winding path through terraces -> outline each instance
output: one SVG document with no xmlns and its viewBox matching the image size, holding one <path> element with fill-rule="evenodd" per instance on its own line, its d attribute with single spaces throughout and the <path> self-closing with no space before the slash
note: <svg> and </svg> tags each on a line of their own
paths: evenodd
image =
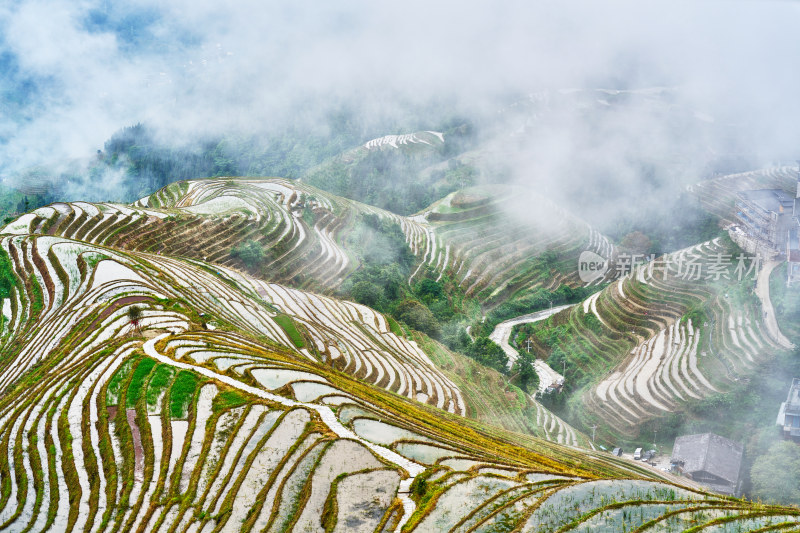
<svg viewBox="0 0 800 533">
<path fill-rule="evenodd" d="M 241 391 L 283 405 L 291 407 L 303 407 L 317 412 L 321 419 L 338 437 L 358 441 L 388 462 L 396 464 L 408 472 L 409 477 L 401 481 L 397 497 L 402 501 L 404 513 L 396 527 L 395 531 L 400 531 L 416 508 L 416 504 L 409 498 L 410 486 L 416 476 L 424 471 L 425 467 L 404 457 L 393 451 L 383 446 L 377 445 L 362 438 L 342 424 L 328 406 L 292 400 L 246 384 L 227 376 L 215 372 L 207 368 L 176 361 L 158 352 L 155 347 L 156 343 L 170 335 L 167 332 L 144 343 L 143 348 L 146 355 L 162 363 L 178 368 L 194 371 L 211 379 L 217 380 Z"/>
<path fill-rule="evenodd" d="M 569 304 L 520 316 L 515 318 L 504 321 L 498 324 L 490 335 L 489 338 L 500 346 L 508 356 L 509 362 L 508 364 L 509 368 L 513 365 L 518 356 L 517 351 L 509 343 L 510 335 L 513 327 L 519 324 L 537 322 L 545 319 L 563 310 L 571 307 L 576 304 Z M 543 392 L 552 384 L 558 382 L 563 379 L 563 376 L 555 371 L 543 361 L 536 359 L 534 363 L 535 368 L 539 377 L 539 391 Z"/>
<path fill-rule="evenodd" d="M 790 349 L 795 347 L 781 332 L 776 318 L 775 312 L 770 299 L 769 290 L 769 282 L 771 273 L 776 266 L 781 263 L 775 261 L 768 261 L 764 265 L 758 275 L 755 291 L 757 296 L 761 302 L 764 315 L 764 320 L 769 336 L 784 348 Z"/>
</svg>

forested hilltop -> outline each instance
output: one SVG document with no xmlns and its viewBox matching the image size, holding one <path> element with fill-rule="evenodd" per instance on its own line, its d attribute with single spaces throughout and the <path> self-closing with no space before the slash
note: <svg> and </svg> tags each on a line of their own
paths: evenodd
<svg viewBox="0 0 800 533">
<path fill-rule="evenodd" d="M 440 163 L 473 147 L 478 141 L 471 120 L 450 111 L 423 109 L 408 109 L 402 120 L 389 119 L 369 121 L 355 112 L 345 108 L 326 114 L 326 123 L 310 126 L 294 125 L 264 134 L 211 134 L 194 136 L 190 139 L 165 138 L 164 134 L 143 123 L 123 128 L 112 135 L 96 152 L 82 160 L 60 161 L 6 174 L 4 184 L 0 184 L 0 213 L 4 218 L 55 201 L 84 200 L 130 202 L 172 182 L 200 177 L 237 176 L 277 176 L 292 179 L 301 178 L 314 169 L 312 183 L 332 192 L 405 214 L 413 213 L 441 197 L 442 185 L 415 176 L 421 169 Z M 447 138 L 448 142 L 410 158 L 388 151 L 378 151 L 372 154 L 355 169 L 344 169 L 331 159 L 372 139 L 394 131 L 400 133 L 416 129 L 435 129 Z M 448 181 L 456 183 L 452 175 Z"/>
</svg>

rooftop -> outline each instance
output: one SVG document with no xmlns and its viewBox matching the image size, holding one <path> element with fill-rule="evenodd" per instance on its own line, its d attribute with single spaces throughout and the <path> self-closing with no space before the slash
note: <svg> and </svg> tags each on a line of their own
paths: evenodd
<svg viewBox="0 0 800 533">
<path fill-rule="evenodd" d="M 788 412 L 800 414 L 800 378 L 793 378 L 791 386 L 787 395 L 786 404 L 786 411 Z"/>
<path fill-rule="evenodd" d="M 780 207 L 790 211 L 794 205 L 796 199 L 781 189 L 760 189 L 758 190 L 749 190 L 739 192 L 739 197 L 743 200 L 748 201 L 764 211 L 773 212 L 780 212 Z"/>
<path fill-rule="evenodd" d="M 735 486 L 738 482 L 743 453 L 743 446 L 731 440 L 712 433 L 688 435 L 676 438 L 671 461 L 683 461 L 685 473 L 707 472 L 724 480 Z"/>
</svg>

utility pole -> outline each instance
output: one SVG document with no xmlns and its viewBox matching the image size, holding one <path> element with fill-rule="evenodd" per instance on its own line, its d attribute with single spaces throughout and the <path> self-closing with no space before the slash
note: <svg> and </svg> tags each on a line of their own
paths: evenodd
<svg viewBox="0 0 800 533">
<path fill-rule="evenodd" d="M 655 450 L 656 446 L 656 439 L 657 429 L 652 430 L 654 431 L 653 447 Z"/>
<path fill-rule="evenodd" d="M 593 425 L 592 427 L 591 425 L 592 433 L 592 441 L 594 444 L 595 438 L 595 433 L 598 426 L 597 425 Z"/>
</svg>

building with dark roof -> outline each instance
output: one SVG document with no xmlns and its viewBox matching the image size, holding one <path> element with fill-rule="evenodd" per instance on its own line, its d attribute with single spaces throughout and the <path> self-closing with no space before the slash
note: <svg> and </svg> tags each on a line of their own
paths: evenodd
<svg viewBox="0 0 800 533">
<path fill-rule="evenodd" d="M 743 456 L 743 446 L 731 440 L 712 433 L 679 436 L 675 441 L 671 461 L 673 467 L 696 482 L 707 487 L 712 491 L 727 495 L 738 495 L 740 488 L 741 465 Z"/>
<path fill-rule="evenodd" d="M 800 378 L 794 378 L 789 390 L 786 401 L 781 403 L 776 423 L 783 437 L 800 440 Z"/>
</svg>

